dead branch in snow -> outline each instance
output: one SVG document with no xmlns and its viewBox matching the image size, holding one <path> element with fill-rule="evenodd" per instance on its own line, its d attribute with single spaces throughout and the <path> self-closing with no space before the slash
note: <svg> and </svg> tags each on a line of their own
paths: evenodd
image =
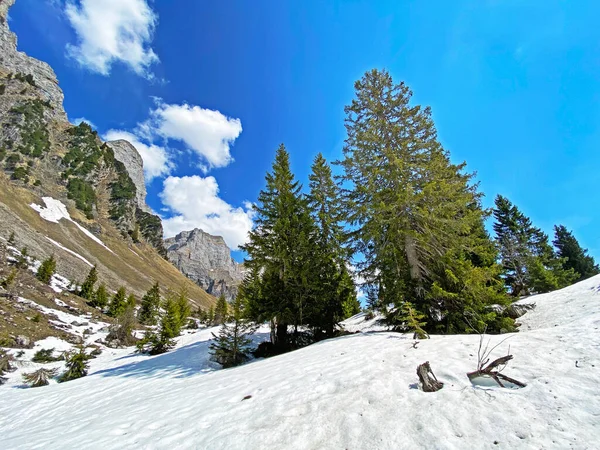
<svg viewBox="0 0 600 450">
<path fill-rule="evenodd" d="M 438 381 L 433 372 L 428 361 L 417 367 L 417 374 L 419 378 L 422 388 L 423 392 L 434 392 L 440 390 L 444 385 L 442 382 Z"/>
</svg>

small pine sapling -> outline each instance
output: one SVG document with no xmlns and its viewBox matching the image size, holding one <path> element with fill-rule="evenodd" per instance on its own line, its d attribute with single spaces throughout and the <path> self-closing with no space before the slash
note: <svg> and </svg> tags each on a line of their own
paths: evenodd
<svg viewBox="0 0 600 450">
<path fill-rule="evenodd" d="M 420 313 L 414 308 L 412 304 L 408 302 L 404 302 L 402 309 L 403 319 L 405 323 L 407 328 L 414 333 L 413 339 L 429 339 L 427 332 L 422 328 L 426 326 L 426 322 L 422 320 L 427 316 Z"/>
<path fill-rule="evenodd" d="M 14 232 L 11 232 L 10 234 L 7 242 L 8 244 L 9 245 L 13 247 L 16 245 L 16 237 Z"/>
<path fill-rule="evenodd" d="M 232 324 L 223 323 L 218 335 L 213 334 L 214 341 L 210 346 L 210 352 L 213 359 L 225 368 L 236 366 L 246 361 L 250 352 L 249 348 L 252 341 L 248 336 L 254 332 L 255 327 L 244 319 L 243 315 L 242 300 L 239 295 L 234 302 L 231 318 Z"/>
<path fill-rule="evenodd" d="M 88 360 L 91 358 L 85 352 L 85 347 L 79 347 L 78 351 L 69 353 L 66 356 L 66 371 L 62 374 L 58 380 L 60 382 L 64 382 L 69 381 L 86 376 L 88 372 L 89 366 Z"/>
<path fill-rule="evenodd" d="M 49 380 L 54 377 L 57 373 L 57 369 L 42 368 L 30 373 L 24 373 L 22 376 L 25 383 L 32 387 L 38 387 L 45 386 L 49 384 Z"/>
<path fill-rule="evenodd" d="M 64 359 L 63 354 L 57 357 L 53 356 L 54 348 L 48 349 L 41 349 L 36 352 L 33 357 L 31 361 L 38 363 L 48 363 L 58 361 Z"/>
<path fill-rule="evenodd" d="M 145 294 L 142 299 L 140 309 L 138 313 L 139 322 L 145 325 L 156 325 L 160 306 L 160 290 L 159 283 L 155 282 L 153 286 Z"/>
<path fill-rule="evenodd" d="M 98 288 L 95 293 L 94 298 L 89 302 L 90 306 L 95 307 L 102 309 L 108 304 L 108 295 L 105 284 L 103 282 Z"/>
<path fill-rule="evenodd" d="M 17 259 L 16 263 L 16 267 L 22 269 L 27 269 L 29 266 L 29 256 L 27 247 L 23 247 Z"/>
<path fill-rule="evenodd" d="M 125 310 L 127 306 L 126 291 L 124 287 L 120 287 L 115 294 L 112 299 L 109 305 L 107 314 L 112 317 L 117 317 L 121 315 Z"/>
<path fill-rule="evenodd" d="M 94 294 L 94 286 L 98 279 L 96 266 L 93 266 L 88 274 L 88 275 L 83 283 L 79 292 L 79 296 L 85 299 L 89 300 L 93 300 Z"/>
<path fill-rule="evenodd" d="M 48 284 L 56 271 L 56 261 L 53 254 L 49 258 L 43 261 L 37 271 L 36 276 L 41 282 Z"/>
</svg>

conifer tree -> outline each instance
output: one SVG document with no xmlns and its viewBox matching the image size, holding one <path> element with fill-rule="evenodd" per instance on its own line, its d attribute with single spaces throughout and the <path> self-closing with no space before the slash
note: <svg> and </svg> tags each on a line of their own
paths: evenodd
<svg viewBox="0 0 600 450">
<path fill-rule="evenodd" d="M 125 310 L 127 306 L 127 296 L 126 291 L 124 287 L 120 287 L 114 295 L 109 305 L 107 313 L 110 316 L 115 318 L 121 315 Z"/>
<path fill-rule="evenodd" d="M 232 305 L 232 309 L 230 318 L 232 323 L 223 323 L 218 335 L 213 334 L 214 341 L 210 346 L 210 352 L 214 360 L 220 364 L 225 368 L 236 366 L 242 363 L 248 359 L 249 349 L 251 341 L 248 336 L 254 332 L 254 327 L 244 318 L 243 311 L 243 301 L 241 297 L 237 296 Z"/>
<path fill-rule="evenodd" d="M 174 302 L 176 307 L 178 320 L 178 324 L 176 329 L 179 336 L 180 330 L 186 326 L 188 322 L 188 319 L 191 314 L 191 308 L 189 303 L 187 289 L 183 286 L 179 291 L 174 297 Z"/>
<path fill-rule="evenodd" d="M 49 384 L 49 379 L 53 378 L 57 374 L 57 369 L 42 368 L 30 373 L 24 373 L 22 376 L 25 383 L 32 387 L 38 387 L 45 386 Z"/>
<path fill-rule="evenodd" d="M 600 268 L 595 262 L 593 257 L 587 254 L 587 249 L 583 249 L 572 233 L 563 225 L 555 226 L 555 237 L 553 243 L 557 250 L 557 256 L 563 260 L 563 268 L 567 270 L 572 269 L 575 273 L 577 278 L 573 281 L 580 281 L 600 273 Z"/>
<path fill-rule="evenodd" d="M 207 323 L 209 326 L 213 326 L 215 321 L 215 307 L 211 305 L 208 312 L 207 313 Z"/>
<path fill-rule="evenodd" d="M 563 265 L 563 260 L 557 256 L 548 241 L 548 236 L 538 228 L 533 226 L 531 220 L 506 198 L 501 196 L 496 196 L 494 214 L 495 221 L 493 225 L 504 271 L 505 282 L 512 296 L 519 296 L 547 292 L 564 287 L 572 283 L 576 276 L 572 269 L 564 270 Z"/>
<path fill-rule="evenodd" d="M 8 244 L 9 245 L 13 247 L 16 245 L 16 237 L 14 232 L 11 232 L 10 234 L 7 242 Z"/>
<path fill-rule="evenodd" d="M 102 309 L 108 304 L 108 295 L 105 284 L 103 282 L 96 291 L 92 301 L 90 301 L 90 306 L 95 307 Z"/>
<path fill-rule="evenodd" d="M 156 324 L 160 306 L 160 290 L 159 283 L 155 282 L 153 286 L 147 292 L 142 299 L 141 306 L 139 313 L 139 319 L 142 324 L 149 325 L 154 325 Z"/>
<path fill-rule="evenodd" d="M 85 299 L 89 300 L 93 300 L 94 292 L 94 286 L 98 279 L 96 266 L 94 265 L 90 270 L 84 282 L 81 287 L 79 292 L 79 296 Z"/>
<path fill-rule="evenodd" d="M 65 358 L 66 371 L 62 374 L 58 380 L 60 382 L 70 381 L 87 375 L 89 366 L 88 360 L 91 358 L 85 352 L 84 347 L 79 347 L 78 351 L 67 354 Z"/>
<path fill-rule="evenodd" d="M 309 207 L 316 224 L 315 239 L 316 246 L 313 250 L 311 266 L 315 272 L 313 278 L 316 282 L 313 287 L 315 299 L 307 319 L 307 323 L 313 326 L 317 335 L 322 332 L 328 337 L 332 336 L 339 321 L 345 318 L 345 305 L 349 306 L 356 302 L 356 292 L 353 281 L 346 267 L 349 257 L 349 251 L 344 247 L 345 241 L 345 234 L 341 225 L 342 217 L 339 187 L 335 184 L 330 167 L 320 152 L 315 158 L 309 178 L 309 185 L 310 191 L 308 197 Z"/>
<path fill-rule="evenodd" d="M 133 310 L 135 309 L 137 302 L 137 301 L 134 294 L 132 293 L 127 297 L 126 304 L 126 308 L 130 308 Z"/>
<path fill-rule="evenodd" d="M 225 295 L 221 294 L 218 299 L 215 309 L 215 314 L 214 323 L 220 325 L 226 322 L 228 318 L 228 304 Z"/>
<path fill-rule="evenodd" d="M 55 273 L 56 269 L 56 261 L 53 254 L 49 258 L 43 261 L 37 271 L 36 276 L 41 282 L 48 284 Z"/>
<path fill-rule="evenodd" d="M 247 267 L 261 278 L 261 296 L 248 301 L 255 303 L 248 308 L 256 321 L 268 321 L 277 329 L 272 334 L 273 342 L 279 349 L 284 350 L 297 343 L 298 327 L 305 323 L 307 311 L 311 310 L 311 303 L 315 298 L 311 290 L 317 284 L 313 278 L 315 268 L 311 266 L 314 247 L 315 224 L 309 213 L 307 201 L 301 193 L 301 186 L 290 170 L 289 155 L 282 144 L 277 150 L 272 172 L 266 174 L 266 187 L 259 194 L 258 203 L 254 206 L 256 212 L 255 225 L 249 236 L 249 242 L 241 248 L 248 253 Z M 294 326 L 294 334 L 290 344 L 288 330 L 289 325 Z"/>
<path fill-rule="evenodd" d="M 377 293 L 377 302 L 383 305 L 393 304 L 397 308 L 409 300 L 416 310 L 427 317 L 427 328 L 445 332 L 459 332 L 465 329 L 463 317 L 466 311 L 482 311 L 491 303 L 506 303 L 497 264 L 478 254 L 494 251 L 488 235 L 481 233 L 486 213 L 480 206 L 481 196 L 471 174 L 465 172 L 465 163 L 452 165 L 448 153 L 439 142 L 430 109 L 411 105 L 412 91 L 403 83 L 395 84 L 387 71 L 371 70 L 355 83 L 356 97 L 345 110 L 347 137 L 343 151 L 344 157 L 340 164 L 344 170 L 342 180 L 348 188 L 344 190 L 345 217 L 351 228 L 350 238 L 353 250 L 365 258 L 357 263 L 358 273 L 372 293 Z"/>
<path fill-rule="evenodd" d="M 27 247 L 23 247 L 17 259 L 16 263 L 16 267 L 22 269 L 27 269 L 29 266 L 29 255 Z"/>
</svg>

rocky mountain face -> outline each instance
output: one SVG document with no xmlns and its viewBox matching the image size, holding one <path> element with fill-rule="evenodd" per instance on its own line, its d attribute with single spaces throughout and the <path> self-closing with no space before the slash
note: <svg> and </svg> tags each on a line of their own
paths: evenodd
<svg viewBox="0 0 600 450">
<path fill-rule="evenodd" d="M 142 159 L 133 146 L 123 140 L 105 144 L 86 123 L 75 126 L 69 123 L 63 107 L 63 95 L 54 72 L 48 64 L 29 57 L 16 49 L 16 37 L 8 28 L 7 13 L 14 0 L 0 0 L 0 243 L 6 243 L 11 236 L 16 250 L 27 248 L 30 255 L 39 262 L 54 254 L 57 264 L 57 272 L 75 283 L 82 282 L 93 264 L 97 266 L 99 282 L 104 283 L 111 292 L 122 286 L 139 299 L 157 280 L 162 289 L 178 290 L 186 286 L 191 302 L 206 309 L 216 300 L 166 261 L 161 220 L 146 206 Z M 12 270 L 12 263 L 7 262 L 0 269 L 5 275 Z"/>
<path fill-rule="evenodd" d="M 210 235 L 199 229 L 195 229 L 191 231 L 184 231 L 172 238 L 164 239 L 168 259 L 184 274 L 212 295 L 217 297 L 222 294 L 229 300 L 233 300 L 237 294 L 238 288 L 244 277 L 243 265 L 236 262 L 231 256 L 230 250 L 222 237 Z"/>
</svg>

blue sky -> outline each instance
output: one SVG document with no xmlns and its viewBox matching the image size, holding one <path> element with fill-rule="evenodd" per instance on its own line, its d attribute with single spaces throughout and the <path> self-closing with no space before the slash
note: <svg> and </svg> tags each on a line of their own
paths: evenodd
<svg viewBox="0 0 600 450">
<path fill-rule="evenodd" d="M 387 68 L 397 82 L 404 81 L 413 89 L 416 103 L 431 106 L 441 140 L 456 162 L 467 160 L 469 170 L 476 171 L 489 207 L 498 193 L 507 196 L 549 234 L 554 224 L 565 224 L 594 256 L 600 256 L 600 196 L 596 193 L 600 180 L 600 53 L 600 3 L 593 1 L 454 0 L 424 1 L 297 1 L 102 0 L 18 0 L 10 13 L 10 26 L 19 36 L 19 49 L 53 65 L 65 94 L 65 107 L 71 119 L 84 117 L 95 125 L 102 136 L 129 137 L 140 150 L 147 166 L 148 204 L 165 217 L 167 234 L 196 226 L 216 234 L 223 234 L 232 248 L 240 243 L 252 221 L 247 202 L 255 200 L 279 143 L 284 142 L 290 152 L 295 173 L 305 183 L 312 159 L 320 151 L 330 160 L 340 157 L 345 132 L 343 107 L 352 100 L 354 81 L 370 68 Z"/>
</svg>

